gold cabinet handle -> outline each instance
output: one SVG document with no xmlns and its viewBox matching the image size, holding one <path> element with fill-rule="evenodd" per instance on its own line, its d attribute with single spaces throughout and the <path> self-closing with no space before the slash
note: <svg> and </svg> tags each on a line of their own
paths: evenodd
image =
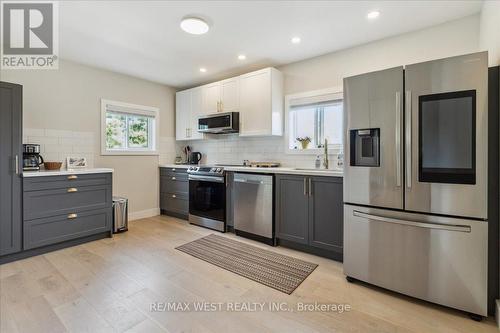
<svg viewBox="0 0 500 333">
<path fill-rule="evenodd" d="M 78 191 L 78 189 L 76 188 L 68 188 L 67 191 L 69 193 L 73 193 Z"/>
<path fill-rule="evenodd" d="M 66 178 L 69 180 L 74 180 L 78 178 L 78 176 L 76 175 L 71 175 Z"/>
<path fill-rule="evenodd" d="M 173 193 L 172 198 L 176 198 L 176 195 L 174 194 Z"/>
<path fill-rule="evenodd" d="M 79 216 L 75 213 L 71 213 L 73 214 L 69 214 L 67 217 L 67 219 L 75 219 Z"/>
</svg>

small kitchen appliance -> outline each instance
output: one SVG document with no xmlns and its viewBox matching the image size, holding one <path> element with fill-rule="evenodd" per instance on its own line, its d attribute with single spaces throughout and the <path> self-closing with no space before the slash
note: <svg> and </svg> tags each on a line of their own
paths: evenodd
<svg viewBox="0 0 500 333">
<path fill-rule="evenodd" d="M 227 112 L 225 113 L 219 113 L 203 116 L 198 119 L 198 132 L 216 134 L 220 134 L 239 133 L 239 112 Z"/>
<path fill-rule="evenodd" d="M 199 164 L 200 161 L 202 157 L 202 154 L 199 152 L 190 152 L 188 155 L 188 164 L 192 164 L 195 165 Z"/>
<path fill-rule="evenodd" d="M 40 166 L 45 162 L 40 154 L 40 145 L 36 144 L 23 144 L 23 171 L 36 171 L 40 170 Z"/>
</svg>

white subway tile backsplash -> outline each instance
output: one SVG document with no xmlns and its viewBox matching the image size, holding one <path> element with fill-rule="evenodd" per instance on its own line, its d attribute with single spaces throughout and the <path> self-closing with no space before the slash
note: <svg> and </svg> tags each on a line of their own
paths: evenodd
<svg viewBox="0 0 500 333">
<path fill-rule="evenodd" d="M 73 137 L 75 132 L 74 131 L 64 130 L 46 129 L 45 130 L 45 136 L 48 137 L 58 137 L 56 138 L 65 137 Z"/>
<path fill-rule="evenodd" d="M 289 154 L 285 153 L 286 149 L 284 142 L 285 137 L 273 137 L 269 138 L 255 137 L 221 136 L 211 136 L 209 139 L 185 142 L 176 142 L 176 151 L 181 152 L 184 146 L 189 145 L 195 151 L 199 151 L 203 154 L 202 163 L 211 164 L 219 163 L 236 164 L 241 164 L 244 160 L 270 162 L 280 162 L 283 166 L 290 167 L 309 167 L 313 168 L 315 164 L 316 155 L 311 155 Z M 331 149 L 329 153 L 330 167 L 336 169 L 341 169 L 337 165 L 337 156 L 342 151 L 337 149 Z"/>
<path fill-rule="evenodd" d="M 44 148 L 43 151 L 45 153 L 73 153 L 73 149 L 71 145 L 50 144 L 49 144 L 44 144 L 43 147 Z"/>
<path fill-rule="evenodd" d="M 28 136 L 27 139 L 27 143 L 44 145 L 48 145 L 46 144 L 53 145 L 58 144 L 59 141 L 57 137 L 36 136 L 35 136 Z"/>
</svg>

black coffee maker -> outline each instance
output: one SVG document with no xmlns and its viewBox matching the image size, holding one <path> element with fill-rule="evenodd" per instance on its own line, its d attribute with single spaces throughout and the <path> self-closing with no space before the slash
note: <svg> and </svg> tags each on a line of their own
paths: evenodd
<svg viewBox="0 0 500 333">
<path fill-rule="evenodd" d="M 40 145 L 36 144 L 23 144 L 23 171 L 35 171 L 40 170 L 40 166 L 45 162 L 40 154 Z"/>
</svg>

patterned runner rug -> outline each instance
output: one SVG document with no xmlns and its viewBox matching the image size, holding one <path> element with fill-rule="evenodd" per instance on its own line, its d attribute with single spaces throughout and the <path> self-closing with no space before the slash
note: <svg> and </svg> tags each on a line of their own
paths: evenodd
<svg viewBox="0 0 500 333">
<path fill-rule="evenodd" d="M 177 247 L 176 249 L 215 265 L 250 279 L 288 294 L 292 293 L 318 265 L 288 256 L 279 254 L 235 240 L 213 234 L 204 237 Z"/>
</svg>

